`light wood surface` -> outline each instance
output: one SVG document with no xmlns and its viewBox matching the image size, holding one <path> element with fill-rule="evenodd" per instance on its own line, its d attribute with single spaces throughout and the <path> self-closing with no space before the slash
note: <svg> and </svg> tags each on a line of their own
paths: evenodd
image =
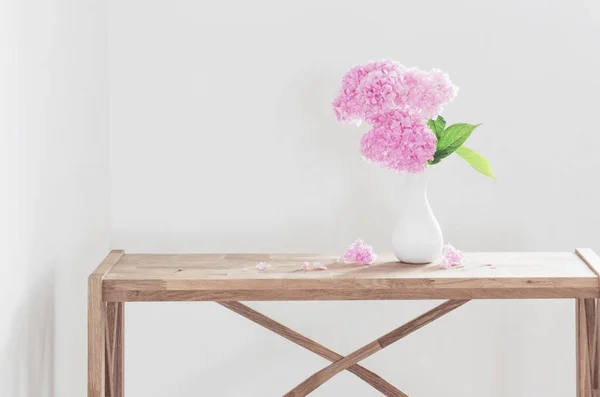
<svg viewBox="0 0 600 397">
<path fill-rule="evenodd" d="M 102 296 L 102 285 L 103 279 L 123 255 L 123 251 L 112 251 L 88 278 L 88 397 L 105 397 L 105 330 L 106 305 L 103 301 Z"/>
<path fill-rule="evenodd" d="M 281 324 L 262 314 L 239 302 L 218 302 L 223 306 L 248 319 L 303 347 L 312 352 L 332 362 L 335 362 L 344 358 L 343 356 Z M 378 375 L 359 365 L 355 364 L 348 367 L 347 369 L 372 386 L 386 396 L 391 397 L 409 397 Z"/>
<path fill-rule="evenodd" d="M 577 397 L 591 397 L 590 372 L 588 366 L 588 352 L 587 329 L 586 320 L 585 301 L 582 299 L 576 299 L 576 343 L 576 368 L 577 374 L 576 378 L 577 384 Z"/>
<path fill-rule="evenodd" d="M 437 263 L 426 265 L 411 265 L 399 263 L 390 255 L 381 255 L 378 262 L 370 266 L 338 263 L 336 256 L 280 254 L 125 254 L 103 279 L 103 296 L 105 301 L 192 301 L 199 300 L 222 301 L 285 300 L 368 300 L 401 299 L 570 298 L 598 298 L 600 287 L 598 277 L 589 265 L 577 253 L 466 253 L 465 268 L 440 269 Z M 322 271 L 304 271 L 300 268 L 305 261 L 325 263 L 329 269 Z M 271 269 L 260 271 L 255 267 L 258 262 L 271 263 Z M 593 252 L 584 250 L 586 260 Z"/>
<path fill-rule="evenodd" d="M 600 397 L 600 305 L 598 299 L 585 299 L 583 305 L 586 326 L 585 334 L 581 329 L 582 326 L 578 325 L 577 334 L 578 347 L 577 364 L 577 387 L 578 397 Z M 576 253 L 598 277 L 600 284 L 600 257 L 589 248 L 578 248 Z M 582 344 L 584 339 L 587 339 L 588 350 L 586 354 L 586 360 L 583 359 Z M 582 321 L 579 307 L 582 303 L 577 300 L 578 314 L 577 320 L 578 324 Z M 583 371 L 584 361 L 588 372 L 584 373 Z"/>
<path fill-rule="evenodd" d="M 595 328 L 594 332 L 593 355 L 592 363 L 593 367 L 592 374 L 592 381 L 593 397 L 600 397 L 600 333 L 600 299 L 595 299 Z"/>
<path fill-rule="evenodd" d="M 110 302 L 106 304 L 106 317 L 105 330 L 106 347 L 105 384 L 107 397 L 123 397 L 124 391 L 124 331 L 123 327 L 124 321 L 124 304 L 120 302 Z"/>
<path fill-rule="evenodd" d="M 586 322 L 586 334 L 588 351 L 587 353 L 588 363 L 587 361 L 590 380 L 590 386 L 593 391 L 594 385 L 598 382 L 595 382 L 594 377 L 595 369 L 596 365 L 593 359 L 595 355 L 595 331 L 596 321 L 595 317 L 596 313 L 595 303 L 595 299 L 584 299 L 584 306 Z"/>
<path fill-rule="evenodd" d="M 283 396 L 286 397 L 303 397 L 310 393 L 337 374 L 342 371 L 374 354 L 435 320 L 440 317 L 465 304 L 469 300 L 450 300 L 436 307 L 372 342 L 364 346 L 340 360 L 337 361 L 317 372 Z"/>
<path fill-rule="evenodd" d="M 598 336 L 600 331 L 598 327 L 598 299 L 576 299 L 576 316 L 577 348 L 576 352 L 577 360 L 577 397 L 597 397 L 600 395 L 599 384 L 599 365 Z"/>
<path fill-rule="evenodd" d="M 600 257 L 592 250 L 588 248 L 578 248 L 575 252 L 581 260 L 585 262 L 592 271 L 597 275 L 600 284 Z"/>
<path fill-rule="evenodd" d="M 123 378 L 124 359 L 123 351 L 124 301 L 214 301 L 332 362 L 329 366 L 317 372 L 289 392 L 286 396 L 305 396 L 341 371 L 349 370 L 388 397 L 408 397 L 404 393 L 357 363 L 471 299 L 487 299 L 576 298 L 577 397 L 600 397 L 600 325 L 600 258 L 592 250 L 583 248 L 570 253 L 467 253 L 465 266 L 442 271 L 436 263 L 425 265 L 411 265 L 399 263 L 390 255 L 381 255 L 376 263 L 370 266 L 340 263 L 335 256 L 299 254 L 126 254 L 122 251 L 112 251 L 88 278 L 88 397 L 124 397 Z M 238 302 L 242 300 L 380 300 L 384 299 L 451 299 L 445 303 L 344 357 L 333 351 Z M 329 268 L 324 271 L 302 271 L 303 262 L 321 262 Z M 272 267 L 262 271 L 256 269 L 257 262 L 268 262 Z"/>
</svg>

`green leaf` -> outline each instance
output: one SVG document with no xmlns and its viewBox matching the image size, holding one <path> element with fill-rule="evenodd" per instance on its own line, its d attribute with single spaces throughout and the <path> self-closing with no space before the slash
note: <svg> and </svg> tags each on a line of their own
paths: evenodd
<svg viewBox="0 0 600 397">
<path fill-rule="evenodd" d="M 443 131 L 440 138 L 437 143 L 437 149 L 434 155 L 434 164 L 444 158 L 451 154 L 463 145 L 463 144 L 469 137 L 475 128 L 481 124 L 475 125 L 464 123 L 458 123 L 450 126 Z"/>
<path fill-rule="evenodd" d="M 456 155 L 457 154 L 470 164 L 473 168 L 484 175 L 489 177 L 493 179 L 496 179 L 492 171 L 490 163 L 487 159 L 477 152 L 471 149 L 464 146 L 460 146 L 456 151 Z"/>
<path fill-rule="evenodd" d="M 438 116 L 436 120 L 430 119 L 427 123 L 427 124 L 434 133 L 439 141 L 440 138 L 443 130 L 444 130 L 446 123 L 445 119 L 441 116 L 438 115 Z"/>
</svg>

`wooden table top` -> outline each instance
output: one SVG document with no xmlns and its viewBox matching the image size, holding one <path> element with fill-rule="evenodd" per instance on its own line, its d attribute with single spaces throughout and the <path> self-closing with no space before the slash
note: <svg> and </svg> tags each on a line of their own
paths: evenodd
<svg viewBox="0 0 600 397">
<path fill-rule="evenodd" d="M 337 262 L 339 256 L 303 254 L 126 254 L 122 251 L 112 251 L 93 274 L 102 276 L 103 301 L 240 301 L 263 300 L 277 301 L 298 300 L 372 300 L 395 299 L 489 299 L 503 298 L 514 299 L 543 298 L 596 298 L 600 296 L 599 272 L 600 259 L 591 249 L 580 249 L 573 253 L 564 252 L 529 253 L 525 252 L 465 253 L 465 267 L 442 270 L 438 264 L 414 265 L 400 263 L 390 254 L 380 255 L 376 263 L 369 266 Z M 301 270 L 303 262 L 319 262 L 327 266 L 327 270 Z M 255 267 L 260 261 L 272 265 L 268 270 L 259 270 Z"/>
</svg>

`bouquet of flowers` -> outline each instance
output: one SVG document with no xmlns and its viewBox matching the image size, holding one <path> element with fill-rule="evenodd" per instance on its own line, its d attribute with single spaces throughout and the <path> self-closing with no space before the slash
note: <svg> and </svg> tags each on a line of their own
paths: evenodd
<svg viewBox="0 0 600 397">
<path fill-rule="evenodd" d="M 478 125 L 459 123 L 448 126 L 440 114 L 444 106 L 449 103 L 457 96 L 458 88 L 450 80 L 448 75 L 440 70 L 423 71 L 416 68 L 408 68 L 397 62 L 390 60 L 383 60 L 355 66 L 347 72 L 343 78 L 340 92 L 332 104 L 338 121 L 359 125 L 364 122 L 371 124 L 372 128 L 362 136 L 360 149 L 365 160 L 399 172 L 417 173 L 423 171 L 427 165 L 433 165 L 455 152 L 469 163 L 476 170 L 489 177 L 494 178 L 489 162 L 479 153 L 463 145 Z"/>
</svg>

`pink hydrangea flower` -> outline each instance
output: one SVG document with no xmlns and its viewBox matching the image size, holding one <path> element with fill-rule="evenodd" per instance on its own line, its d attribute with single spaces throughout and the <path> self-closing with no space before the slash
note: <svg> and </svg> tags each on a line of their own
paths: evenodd
<svg viewBox="0 0 600 397">
<path fill-rule="evenodd" d="M 360 125 L 369 115 L 389 109 L 390 105 L 394 107 L 393 100 L 394 95 L 390 96 L 398 82 L 399 71 L 406 68 L 397 62 L 389 60 L 373 61 L 366 64 L 353 66 L 344 76 L 339 94 L 333 101 L 333 108 L 338 121 L 348 123 Z M 372 77 L 365 78 L 372 73 Z M 381 80 L 377 81 L 378 76 Z"/>
<path fill-rule="evenodd" d="M 440 265 L 441 269 L 447 269 L 454 266 L 458 266 L 463 265 L 464 261 L 464 256 L 463 252 L 457 249 L 450 244 L 446 244 L 443 248 L 442 255 L 442 259 Z"/>
<path fill-rule="evenodd" d="M 357 93 L 356 91 L 359 84 L 369 71 L 367 66 L 357 65 L 352 68 L 344 75 L 340 91 L 338 95 L 334 100 L 332 105 L 338 121 L 347 123 L 360 125 L 362 121 L 360 104 L 358 102 Z"/>
<path fill-rule="evenodd" d="M 339 94 L 333 101 L 333 107 L 338 121 L 356 124 L 360 125 L 364 121 L 371 122 L 376 116 L 394 109 L 409 111 L 413 117 L 425 120 L 434 118 L 443 111 L 443 106 L 453 100 L 456 96 L 458 89 L 450 80 L 448 75 L 440 70 L 423 71 L 416 68 L 409 69 L 397 62 L 390 60 L 383 60 L 355 66 L 344 76 Z"/>
<path fill-rule="evenodd" d="M 375 117 L 373 128 L 362 136 L 360 150 L 365 160 L 399 172 L 407 171 L 413 173 L 423 171 L 428 161 L 433 159 L 436 148 L 437 139 L 435 135 L 425 123 L 413 117 L 410 113 L 400 110 L 393 110 Z"/>
<path fill-rule="evenodd" d="M 400 83 L 396 86 L 398 97 L 396 104 L 398 108 L 414 111 L 416 116 L 426 120 L 435 118 L 443 111 L 443 106 L 451 102 L 456 96 L 458 92 L 458 87 L 451 82 L 447 74 L 438 69 L 434 69 L 430 71 L 422 71 L 417 68 L 412 68 L 407 70 L 402 74 Z"/>
<path fill-rule="evenodd" d="M 342 260 L 347 263 L 356 263 L 365 265 L 369 265 L 373 263 L 376 259 L 376 255 L 373 251 L 373 247 L 369 245 L 365 244 L 363 240 L 358 239 L 354 242 L 348 246 L 342 257 Z"/>
<path fill-rule="evenodd" d="M 399 87 L 401 87 L 402 81 L 401 71 L 405 69 L 402 65 L 389 61 L 383 61 L 374 64 L 374 70 L 370 71 L 361 81 L 357 89 L 357 101 L 359 105 L 361 119 L 366 121 L 372 123 L 375 117 L 398 107 L 397 104 Z"/>
</svg>

